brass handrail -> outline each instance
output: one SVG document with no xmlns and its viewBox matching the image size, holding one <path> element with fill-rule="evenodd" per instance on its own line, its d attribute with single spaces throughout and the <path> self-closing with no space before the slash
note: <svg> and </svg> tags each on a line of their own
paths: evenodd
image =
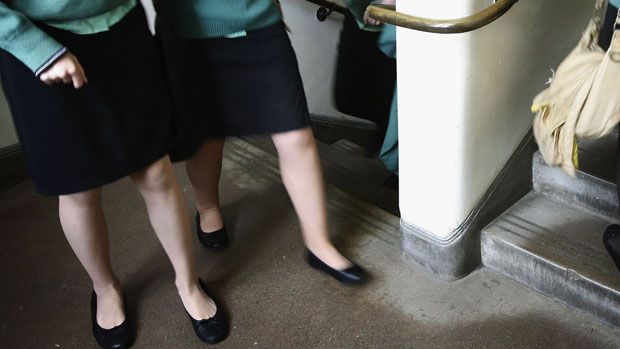
<svg viewBox="0 0 620 349">
<path fill-rule="evenodd" d="M 520 0 L 498 0 L 493 4 L 477 13 L 467 17 L 456 19 L 432 19 L 413 16 L 395 11 L 395 6 L 389 5 L 373 5 L 368 7 L 370 17 L 381 22 L 393 25 L 425 32 L 448 34 L 453 33 L 462 33 L 472 31 L 488 25 L 499 18 L 507 12 L 507 11 Z"/>
</svg>

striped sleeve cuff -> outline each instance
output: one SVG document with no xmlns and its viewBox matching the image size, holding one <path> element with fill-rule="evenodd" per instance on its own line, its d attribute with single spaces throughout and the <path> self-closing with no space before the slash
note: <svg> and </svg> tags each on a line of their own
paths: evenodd
<svg viewBox="0 0 620 349">
<path fill-rule="evenodd" d="M 56 60 L 66 53 L 69 50 L 65 47 L 63 47 L 51 57 L 38 68 L 35 72 L 35 76 L 37 76 L 37 77 L 53 64 L 54 64 Z"/>
</svg>

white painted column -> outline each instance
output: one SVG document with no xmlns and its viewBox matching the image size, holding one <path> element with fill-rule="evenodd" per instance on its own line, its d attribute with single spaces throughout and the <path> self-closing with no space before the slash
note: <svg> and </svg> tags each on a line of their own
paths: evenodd
<svg viewBox="0 0 620 349">
<path fill-rule="evenodd" d="M 400 205 L 403 222 L 416 228 L 435 240 L 447 243 L 454 235 L 455 231 L 468 217 L 531 127 L 533 117 L 530 111 L 531 99 L 543 88 L 552 71 L 577 43 L 593 9 L 594 0 L 567 1 L 547 0 L 528 1 L 521 0 L 500 19 L 483 28 L 467 34 L 434 34 L 399 28 L 397 35 L 398 43 L 399 140 L 400 156 Z M 457 18 L 470 15 L 492 4 L 492 0 L 397 0 L 398 11 L 418 16 L 434 18 Z"/>
<path fill-rule="evenodd" d="M 469 34 L 442 35 L 426 33 L 399 28 L 397 33 L 398 45 L 398 63 L 400 182 L 401 213 L 403 221 L 441 240 L 448 239 L 450 234 L 466 217 L 469 212 L 469 204 L 462 194 L 463 140 L 463 127 L 467 105 L 467 82 L 469 75 L 467 58 L 469 54 Z M 470 1 L 460 0 L 430 0 L 404 1 L 397 1 L 399 11 L 425 17 L 436 18 L 462 17 L 470 13 Z"/>
</svg>

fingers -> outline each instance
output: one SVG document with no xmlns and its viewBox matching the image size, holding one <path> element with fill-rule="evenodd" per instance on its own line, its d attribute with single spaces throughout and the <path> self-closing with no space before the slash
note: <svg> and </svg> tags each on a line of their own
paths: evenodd
<svg viewBox="0 0 620 349">
<path fill-rule="evenodd" d="M 48 74 L 47 72 L 40 75 L 40 80 L 46 84 L 49 85 L 53 84 L 53 83 L 50 78 L 49 73 Z"/>
<path fill-rule="evenodd" d="M 63 77 L 61 76 L 54 75 L 50 73 L 51 74 L 41 75 L 39 79 L 48 85 L 50 85 L 57 84 L 63 82 Z"/>
<path fill-rule="evenodd" d="M 364 17 L 363 19 L 365 24 L 374 26 L 378 26 L 382 24 L 381 22 L 374 19 L 370 17 L 369 12 L 367 9 L 365 13 L 364 12 Z"/>
<path fill-rule="evenodd" d="M 49 85 L 61 83 L 71 83 L 72 79 L 70 74 L 65 70 L 55 69 L 51 69 L 45 73 L 40 75 L 40 80 Z"/>
<path fill-rule="evenodd" d="M 86 75 L 82 66 L 76 60 L 74 65 L 73 65 L 69 71 L 75 89 L 79 89 L 88 83 L 88 78 L 87 80 Z"/>
<path fill-rule="evenodd" d="M 69 75 L 69 81 L 63 81 L 66 83 L 70 83 L 72 82 L 75 89 L 80 89 L 88 82 L 84 71 L 81 65 L 77 61 L 66 70 Z"/>
<path fill-rule="evenodd" d="M 79 89 L 85 85 L 86 81 L 85 74 L 84 76 L 83 72 L 78 72 L 70 76 L 73 83 L 73 85 L 75 89 Z"/>
<path fill-rule="evenodd" d="M 78 63 L 77 65 L 78 69 L 78 73 L 80 74 L 81 79 L 82 79 L 84 84 L 87 84 L 88 82 L 88 77 L 87 79 L 86 74 L 82 66 Z"/>
<path fill-rule="evenodd" d="M 59 73 L 57 72 L 52 71 L 46 74 L 42 74 L 39 79 L 48 85 L 58 84 L 62 83 L 67 84 L 72 83 L 73 79 L 72 75 L 65 71 Z"/>
<path fill-rule="evenodd" d="M 71 55 L 65 59 L 55 63 L 50 68 L 40 75 L 40 80 L 48 85 L 63 83 L 66 84 L 72 84 L 75 89 L 80 89 L 88 82 L 84 70 L 75 57 Z"/>
</svg>

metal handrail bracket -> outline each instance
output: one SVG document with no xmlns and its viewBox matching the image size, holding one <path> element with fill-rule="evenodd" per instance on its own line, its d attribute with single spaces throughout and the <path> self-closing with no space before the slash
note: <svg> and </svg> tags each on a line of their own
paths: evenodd
<svg viewBox="0 0 620 349">
<path fill-rule="evenodd" d="M 305 0 L 307 1 L 315 4 L 328 9 L 334 12 L 341 13 L 339 14 L 344 14 L 347 12 L 347 8 L 340 5 L 332 1 L 326 0 Z"/>
<path fill-rule="evenodd" d="M 397 12 L 395 6 L 391 5 L 372 5 L 368 7 L 370 17 L 384 23 L 425 32 L 447 34 L 469 32 L 483 27 L 493 22 L 505 14 L 513 6 L 520 0 L 498 0 L 493 4 L 477 13 L 467 17 L 456 19 L 434 19 L 424 18 Z"/>
</svg>

